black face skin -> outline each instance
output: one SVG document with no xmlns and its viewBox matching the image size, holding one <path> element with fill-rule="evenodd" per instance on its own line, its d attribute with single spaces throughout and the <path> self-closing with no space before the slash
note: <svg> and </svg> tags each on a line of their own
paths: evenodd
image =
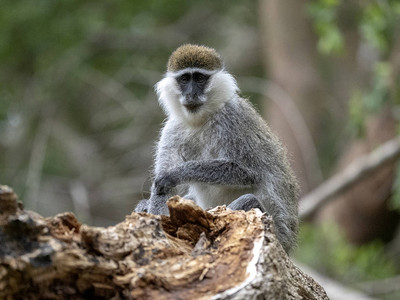
<svg viewBox="0 0 400 300">
<path fill-rule="evenodd" d="M 201 97 L 204 95 L 204 91 L 207 85 L 210 75 L 199 72 L 195 72 L 191 73 L 188 72 L 176 77 L 176 79 L 180 87 L 183 97 L 184 95 L 184 100 L 182 104 L 190 112 L 196 112 L 204 103 L 206 97 Z"/>
</svg>

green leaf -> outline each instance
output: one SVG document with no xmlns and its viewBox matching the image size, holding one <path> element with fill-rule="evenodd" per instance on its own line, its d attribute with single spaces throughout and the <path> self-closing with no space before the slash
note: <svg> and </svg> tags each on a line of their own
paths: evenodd
<svg viewBox="0 0 400 300">
<path fill-rule="evenodd" d="M 318 1 L 314 1 L 307 6 L 307 10 L 309 15 L 314 19 L 314 27 L 319 37 L 317 47 L 320 53 L 328 55 L 337 54 L 343 53 L 344 47 L 344 41 L 341 33 L 336 23 L 337 13 L 337 9 L 341 2 L 340 0 L 320 0 Z"/>
<path fill-rule="evenodd" d="M 363 95 L 361 91 L 362 90 L 355 90 L 352 95 L 349 101 L 349 114 L 350 126 L 351 128 L 355 133 L 357 137 L 363 136 L 365 132 L 365 119 L 366 113 L 364 108 Z"/>
<path fill-rule="evenodd" d="M 320 33 L 320 38 L 317 46 L 319 51 L 324 54 L 338 54 L 343 53 L 344 47 L 343 37 L 342 36 L 339 30 L 336 26 L 336 25 L 329 23 L 327 23 L 322 26 L 319 28 L 323 28 Z"/>
<path fill-rule="evenodd" d="M 366 109 L 370 112 L 378 112 L 384 105 L 388 101 L 390 89 L 389 90 L 390 78 L 392 71 L 392 69 L 390 64 L 386 62 L 379 62 L 375 64 L 373 82 L 372 89 L 369 93 L 364 96 L 364 102 Z"/>
</svg>

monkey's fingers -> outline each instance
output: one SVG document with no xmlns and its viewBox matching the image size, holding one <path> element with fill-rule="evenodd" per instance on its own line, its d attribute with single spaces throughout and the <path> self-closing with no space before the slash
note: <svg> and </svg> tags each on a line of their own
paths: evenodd
<svg viewBox="0 0 400 300">
<path fill-rule="evenodd" d="M 156 179 L 155 184 L 155 191 L 157 195 L 165 195 L 169 193 L 171 189 L 175 187 L 176 185 L 176 180 L 171 176 L 167 175 Z"/>
</svg>

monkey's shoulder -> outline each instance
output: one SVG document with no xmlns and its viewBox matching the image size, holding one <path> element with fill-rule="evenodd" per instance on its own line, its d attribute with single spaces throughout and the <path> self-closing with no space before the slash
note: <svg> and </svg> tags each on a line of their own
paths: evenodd
<svg viewBox="0 0 400 300">
<path fill-rule="evenodd" d="M 265 120 L 260 115 L 249 101 L 238 96 L 235 100 L 226 103 L 223 109 L 216 113 L 209 127 L 214 131 L 214 135 L 227 136 L 231 137 L 237 140 L 240 139 L 259 141 L 265 140 L 267 142 L 276 138 L 271 131 Z"/>
</svg>

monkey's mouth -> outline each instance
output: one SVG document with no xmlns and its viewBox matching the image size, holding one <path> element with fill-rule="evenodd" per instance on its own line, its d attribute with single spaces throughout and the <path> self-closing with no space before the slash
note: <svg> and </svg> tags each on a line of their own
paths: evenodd
<svg viewBox="0 0 400 300">
<path fill-rule="evenodd" d="M 186 104 L 183 104 L 186 109 L 190 112 L 193 113 L 197 111 L 203 104 L 201 103 L 190 103 Z"/>
</svg>

